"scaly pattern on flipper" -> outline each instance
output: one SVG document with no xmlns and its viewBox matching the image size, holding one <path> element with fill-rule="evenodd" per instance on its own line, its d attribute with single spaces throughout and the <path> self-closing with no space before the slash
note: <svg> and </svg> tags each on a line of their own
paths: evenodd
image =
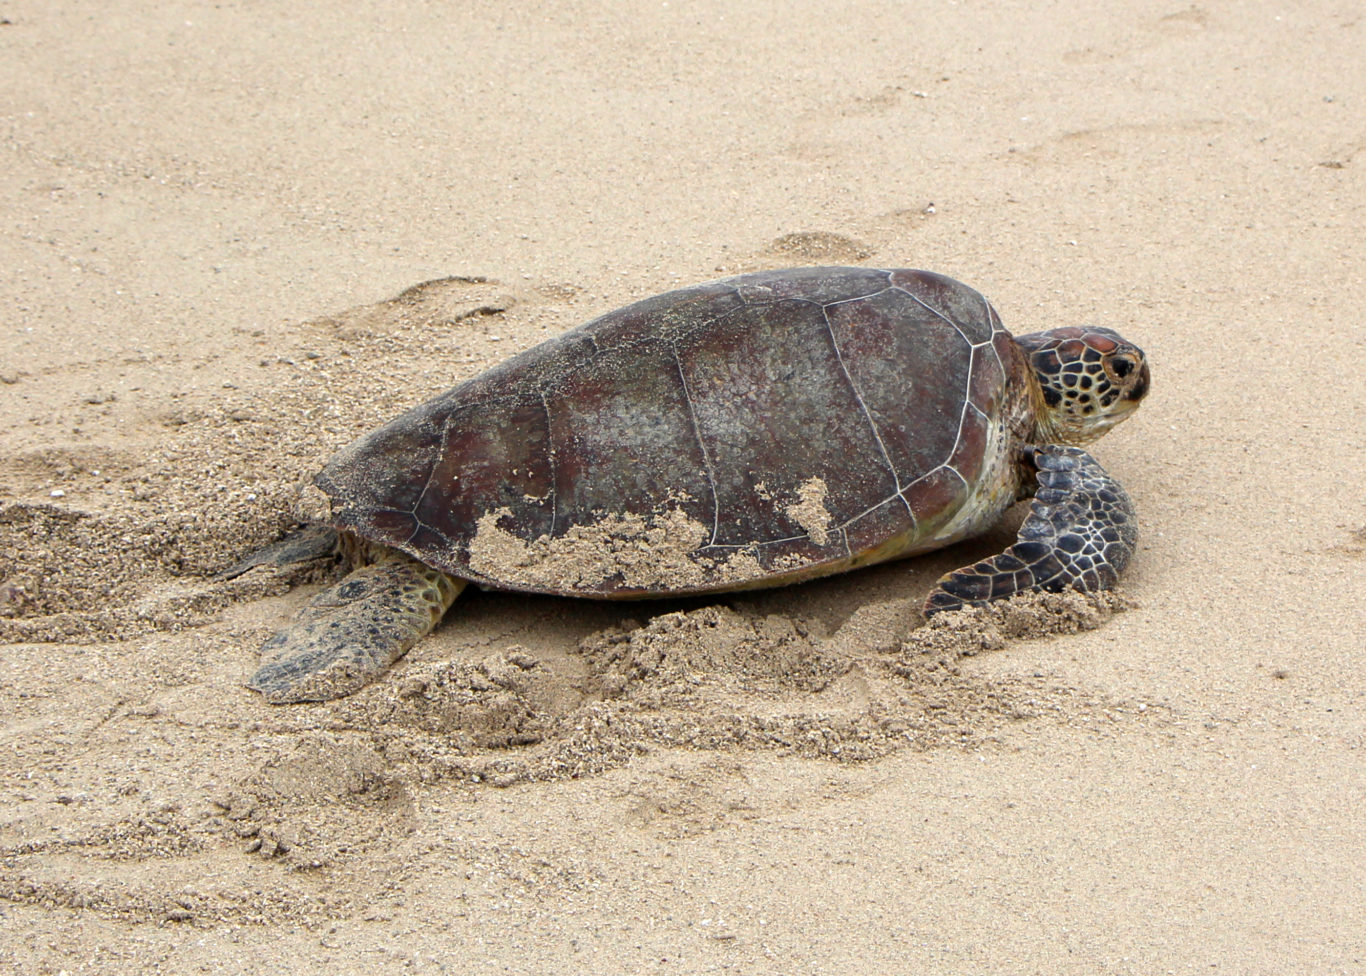
<svg viewBox="0 0 1366 976">
<path fill-rule="evenodd" d="M 248 685 L 273 703 L 328 700 L 349 694 L 371 682 L 421 638 L 431 631 L 466 584 L 406 556 L 394 553 L 380 561 L 357 569 L 340 582 L 315 596 L 297 615 L 294 624 L 278 632 L 262 646 L 262 663 Z"/>
<path fill-rule="evenodd" d="M 1125 490 L 1086 452 L 1078 448 L 1049 445 L 1028 449 L 1027 456 L 1036 469 L 1039 486 L 1015 544 L 999 555 L 943 576 L 923 607 L 926 615 L 985 603 L 1028 591 L 1099 590 L 1113 586 L 1135 550 L 1138 528 L 1134 507 Z"/>
</svg>

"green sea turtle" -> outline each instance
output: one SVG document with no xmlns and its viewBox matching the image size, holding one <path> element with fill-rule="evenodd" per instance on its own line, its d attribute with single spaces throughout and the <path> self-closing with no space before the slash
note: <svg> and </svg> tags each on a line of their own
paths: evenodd
<svg viewBox="0 0 1366 976">
<path fill-rule="evenodd" d="M 358 569 L 315 598 L 263 647 L 263 662 L 248 684 L 272 702 L 328 699 L 349 693 L 372 680 L 436 624 L 467 583 L 498 589 L 613 599 L 721 592 L 782 585 L 936 549 L 986 530 L 1020 497 L 1035 496 L 1016 543 L 1001 554 L 942 577 L 924 605 L 927 615 L 1033 590 L 1100 589 L 1112 585 L 1134 551 L 1137 529 L 1132 503 L 1122 488 L 1080 447 L 1131 414 L 1150 386 L 1144 353 L 1108 328 L 1069 327 L 1012 338 L 982 295 L 954 280 L 925 271 L 827 267 L 758 272 L 677 290 L 617 310 L 520 354 L 397 418 L 340 451 L 315 479 L 331 502 L 331 523 Z"/>
</svg>

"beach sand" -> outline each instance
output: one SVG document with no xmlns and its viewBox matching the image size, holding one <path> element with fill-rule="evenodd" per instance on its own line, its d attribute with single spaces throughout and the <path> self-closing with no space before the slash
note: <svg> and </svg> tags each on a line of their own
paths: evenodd
<svg viewBox="0 0 1366 976">
<path fill-rule="evenodd" d="M 0 971 L 22 973 L 678 973 L 1325 974 L 1366 972 L 1366 382 L 1366 21 L 1357 2 L 1114 3 L 655 3 L 187 2 L 0 0 L 0 945 Z M 354 436 L 522 349 L 636 298 L 740 271 L 810 263 L 932 268 L 979 288 L 1016 333 L 1085 322 L 1116 329 L 1148 351 L 1154 387 L 1140 412 L 1093 449 L 1136 499 L 1143 536 L 1117 597 L 1060 597 L 924 625 L 917 610 L 938 574 L 1002 548 L 1014 527 L 944 552 L 797 587 L 679 603 L 616 604 L 468 591 L 437 631 L 376 685 L 334 704 L 271 707 L 245 688 L 262 642 L 324 583 L 261 569 L 227 584 L 212 575 L 287 529 L 307 508 L 310 475 Z"/>
</svg>

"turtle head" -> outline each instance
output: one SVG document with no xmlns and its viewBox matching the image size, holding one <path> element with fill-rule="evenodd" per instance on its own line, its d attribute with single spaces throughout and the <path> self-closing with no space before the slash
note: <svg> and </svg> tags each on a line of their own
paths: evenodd
<svg viewBox="0 0 1366 976">
<path fill-rule="evenodd" d="M 1038 413 L 1038 436 L 1041 441 L 1077 445 L 1092 441 L 1132 414 L 1150 388 L 1150 371 L 1143 352 L 1113 331 L 1098 327 L 1066 327 L 1017 337 L 1017 341 L 1028 357 L 1039 383 L 1041 401 Z"/>
</svg>

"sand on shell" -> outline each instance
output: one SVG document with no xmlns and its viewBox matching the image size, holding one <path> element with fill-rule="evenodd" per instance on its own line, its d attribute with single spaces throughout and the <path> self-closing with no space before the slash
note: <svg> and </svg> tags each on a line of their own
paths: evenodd
<svg viewBox="0 0 1366 976">
<path fill-rule="evenodd" d="M 20 972 L 983 972 L 1354 972 L 1366 958 L 1364 713 L 1366 388 L 1349 378 L 1363 351 L 1363 20 L 1350 4 L 1151 6 L 723 4 L 380 5 L 52 4 L 13 0 L 1 7 L 0 430 L 0 970 Z M 635 605 L 473 592 L 383 681 L 335 703 L 271 708 L 244 687 L 264 639 L 335 576 L 333 564 L 215 575 L 319 509 L 308 479 L 334 449 L 425 398 L 591 316 L 672 286 L 758 268 L 833 263 L 933 268 L 981 288 L 1015 332 L 1086 322 L 1117 328 L 1151 356 L 1153 395 L 1094 451 L 1136 499 L 1144 533 L 1120 595 L 1038 597 L 922 623 L 916 609 L 939 574 L 1004 548 L 1015 526 L 938 554 L 780 590 Z M 826 516 L 815 484 L 793 504 L 817 532 Z"/>
</svg>

